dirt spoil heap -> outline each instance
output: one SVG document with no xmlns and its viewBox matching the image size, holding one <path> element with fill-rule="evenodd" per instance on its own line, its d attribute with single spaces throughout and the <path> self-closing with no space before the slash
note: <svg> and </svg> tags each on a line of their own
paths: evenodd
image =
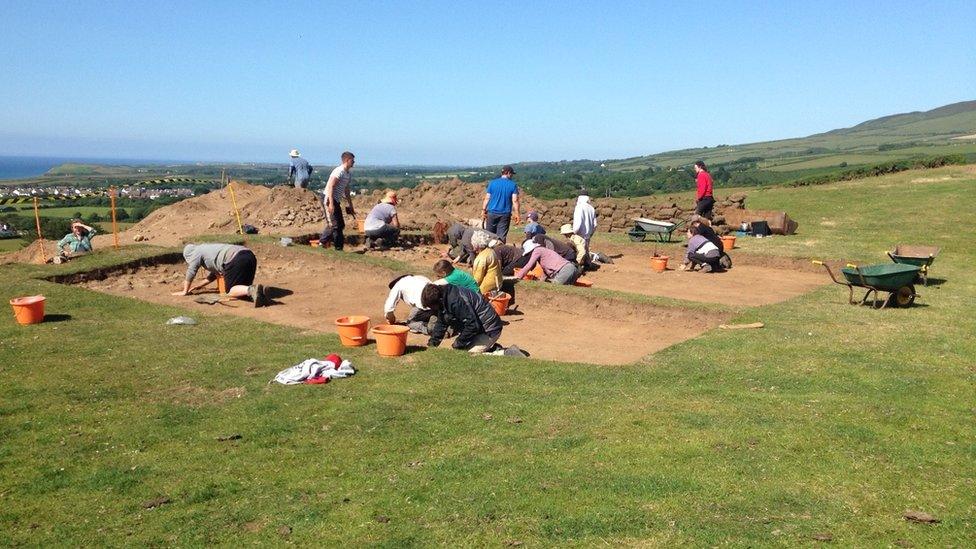
<svg viewBox="0 0 976 549">
<path fill-rule="evenodd" d="M 430 231 L 437 221 L 449 222 L 480 218 L 486 183 L 465 183 L 457 179 L 433 183 L 425 181 L 413 189 L 403 188 L 397 190 L 399 202 L 397 210 L 402 227 L 408 230 Z M 624 232 L 634 227 L 633 218 L 647 217 L 663 221 L 687 220 L 695 210 L 693 200 L 657 195 L 645 197 L 621 198 L 590 197 L 598 215 L 598 232 Z M 540 212 L 540 222 L 551 232 L 556 232 L 563 223 L 571 223 L 577 199 L 540 200 L 523 192 L 521 196 L 521 212 L 524 216 L 530 209 Z M 725 212 L 744 208 L 746 196 L 742 192 L 723 197 L 716 197 L 713 224 L 721 234 L 731 229 L 725 221 Z M 358 214 L 364 218 L 372 207 L 381 200 L 386 190 L 376 190 L 356 196 L 354 200 Z M 514 222 L 512 230 L 519 230 L 525 219 Z"/>
<path fill-rule="evenodd" d="M 160 245 L 176 245 L 188 238 L 202 234 L 235 234 L 238 228 L 230 191 L 223 188 L 158 209 L 123 233 L 126 240 L 143 241 Z M 297 235 L 320 231 L 323 219 L 321 201 L 312 191 L 285 186 L 269 187 L 233 182 L 234 196 L 241 215 L 241 223 L 255 226 L 263 233 Z"/>
</svg>

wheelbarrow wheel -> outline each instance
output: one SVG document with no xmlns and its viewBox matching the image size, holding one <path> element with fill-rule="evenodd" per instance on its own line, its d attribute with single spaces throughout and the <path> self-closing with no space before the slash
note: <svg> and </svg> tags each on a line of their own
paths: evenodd
<svg viewBox="0 0 976 549">
<path fill-rule="evenodd" d="M 632 242 L 644 242 L 646 238 L 646 233 L 640 233 L 630 232 L 628 234 Z"/>
<path fill-rule="evenodd" d="M 899 307 L 908 307 L 912 305 L 915 299 L 916 295 L 914 286 L 910 285 L 903 286 L 896 291 L 891 293 L 889 300 L 890 304 Z"/>
</svg>

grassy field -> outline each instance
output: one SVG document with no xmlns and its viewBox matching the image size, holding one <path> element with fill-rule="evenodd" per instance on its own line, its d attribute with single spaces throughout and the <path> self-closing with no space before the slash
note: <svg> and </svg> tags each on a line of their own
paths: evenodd
<svg viewBox="0 0 976 549">
<path fill-rule="evenodd" d="M 0 240 L 0 253 L 12 251 L 17 250 L 24 246 L 25 242 L 19 238 L 14 238 L 12 239 L 6 239 Z"/>
<path fill-rule="evenodd" d="M 623 368 L 470 356 L 445 349 L 415 352 L 398 359 L 380 359 L 372 348 L 340 349 L 336 337 L 232 317 L 200 316 L 196 327 L 164 326 L 166 318 L 187 312 L 39 280 L 40 276 L 86 269 L 153 252 L 149 247 L 100 252 L 62 266 L 0 266 L 6 296 L 44 293 L 53 322 L 21 328 L 6 314 L 0 327 L 0 545 L 178 545 L 274 543 L 400 547 L 437 544 L 506 546 L 675 545 L 796 546 L 828 538 L 839 546 L 969 546 L 976 535 L 976 341 L 976 283 L 972 275 L 976 170 L 948 168 L 833 185 L 754 192 L 749 206 L 786 210 L 801 223 L 799 235 L 741 242 L 744 250 L 762 254 L 885 261 L 882 251 L 901 241 L 943 246 L 917 307 L 879 311 L 846 305 L 846 289 L 831 285 L 786 303 L 745 310 L 735 321 L 767 323 L 761 331 L 713 331 Z M 283 387 L 267 383 L 279 369 L 338 350 L 361 370 L 357 377 L 320 386 Z M 907 510 L 921 510 L 940 518 L 939 524 L 915 524 L 902 518 Z"/>
<path fill-rule="evenodd" d="M 110 207 L 96 206 L 65 206 L 67 207 L 41 208 L 38 211 L 41 217 L 51 217 L 70 218 L 74 217 L 76 212 L 80 212 L 85 217 L 89 216 L 95 212 L 106 219 L 110 219 L 111 211 Z M 28 205 L 20 208 L 20 215 L 33 215 L 33 207 Z"/>
</svg>

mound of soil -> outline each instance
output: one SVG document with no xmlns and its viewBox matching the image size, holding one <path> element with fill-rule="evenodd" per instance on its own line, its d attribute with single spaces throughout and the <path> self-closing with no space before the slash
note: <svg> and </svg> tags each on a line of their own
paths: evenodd
<svg viewBox="0 0 976 549">
<path fill-rule="evenodd" d="M 466 221 L 480 218 L 485 191 L 485 183 L 465 183 L 456 179 L 436 183 L 424 182 L 413 189 L 403 188 L 397 190 L 399 202 L 397 208 L 401 225 L 408 230 L 431 230 L 436 222 Z M 606 232 L 623 232 L 633 228 L 635 217 L 647 217 L 664 221 L 688 220 L 694 209 L 693 200 L 678 201 L 671 197 L 652 196 L 633 198 L 606 198 L 590 197 L 598 215 L 598 230 Z M 571 223 L 576 199 L 565 199 L 544 201 L 523 193 L 521 197 L 522 215 L 533 209 L 540 213 L 540 222 L 551 232 L 556 232 L 563 223 Z M 717 197 L 713 226 L 722 235 L 731 229 L 724 219 L 726 211 L 743 209 L 746 194 L 738 193 L 727 197 Z M 362 218 L 382 198 L 385 191 L 377 190 L 354 197 L 354 205 Z M 523 219 L 513 225 L 513 231 L 525 224 Z"/>
<path fill-rule="evenodd" d="M 124 240 L 148 241 L 153 244 L 166 245 L 175 245 L 192 236 L 202 234 L 221 234 L 236 233 L 238 229 L 230 192 L 225 188 L 179 202 L 157 210 L 138 223 L 122 233 Z M 312 191 L 286 186 L 269 187 L 233 182 L 235 197 L 241 216 L 241 223 L 255 226 L 263 233 L 297 235 L 320 231 L 322 223 L 322 209 L 319 198 Z"/>
<path fill-rule="evenodd" d="M 56 242 L 47 240 L 36 240 L 28 246 L 19 250 L 3 254 L 0 254 L 0 264 L 13 263 L 22 263 L 43 264 L 47 261 L 50 261 L 56 254 Z"/>
</svg>

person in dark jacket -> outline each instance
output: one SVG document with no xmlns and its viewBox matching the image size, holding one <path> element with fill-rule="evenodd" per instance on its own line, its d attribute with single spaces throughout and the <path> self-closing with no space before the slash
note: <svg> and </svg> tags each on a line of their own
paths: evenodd
<svg viewBox="0 0 976 549">
<path fill-rule="evenodd" d="M 566 241 L 556 240 L 544 234 L 538 234 L 533 237 L 533 241 L 555 252 L 568 261 L 576 263 L 577 252 L 576 248 Z"/>
<path fill-rule="evenodd" d="M 456 221 L 447 231 L 447 235 L 449 247 L 448 255 L 456 263 L 463 263 L 470 266 L 473 262 L 475 255 L 474 249 L 471 242 L 472 236 L 477 232 L 485 232 L 493 239 L 497 239 L 497 236 L 483 229 L 470 227 Z"/>
<path fill-rule="evenodd" d="M 491 350 L 495 345 L 502 332 L 502 324 L 500 318 L 488 302 L 479 294 L 468 289 L 452 285 L 441 285 L 429 284 L 424 289 L 421 296 L 422 305 L 437 315 L 437 320 L 431 331 L 431 336 L 428 343 L 428 347 L 436 347 L 440 345 L 449 327 L 455 329 L 457 336 L 452 347 L 459 350 L 467 350 L 471 353 L 481 353 Z"/>
<path fill-rule="evenodd" d="M 697 214 L 692 214 L 690 221 L 690 226 L 697 226 L 699 234 L 715 245 L 719 250 L 721 255 L 719 261 L 719 265 L 726 270 L 732 268 L 732 262 L 730 257 L 724 249 L 724 245 L 721 239 L 713 229 L 708 219 Z"/>
<path fill-rule="evenodd" d="M 523 265 L 529 260 L 524 256 L 522 248 L 518 246 L 500 243 L 497 239 L 489 243 L 502 266 L 502 272 L 503 276 L 514 276 L 514 269 Z M 515 265 L 521 261 L 522 265 Z"/>
</svg>

